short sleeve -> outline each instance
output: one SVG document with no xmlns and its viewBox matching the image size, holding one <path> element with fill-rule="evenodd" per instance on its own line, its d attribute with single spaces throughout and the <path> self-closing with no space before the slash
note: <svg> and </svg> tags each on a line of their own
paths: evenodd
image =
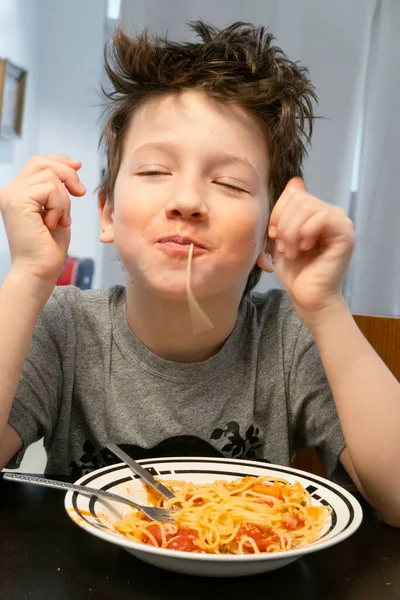
<svg viewBox="0 0 400 600">
<path fill-rule="evenodd" d="M 302 448 L 316 448 L 327 466 L 330 476 L 339 466 L 338 473 L 342 472 L 338 462 L 339 456 L 346 444 L 342 431 L 331 390 L 322 363 L 319 352 L 313 339 L 303 324 L 299 330 L 294 350 L 292 363 L 289 376 L 289 397 L 291 418 L 293 446 L 294 450 Z"/>
<path fill-rule="evenodd" d="M 51 439 L 58 413 L 58 408 L 62 395 L 63 378 L 62 363 L 63 352 L 66 344 L 66 326 L 61 304 L 53 294 L 45 306 L 37 322 L 19 382 L 9 418 L 9 424 L 15 429 L 22 439 L 22 449 L 7 463 L 7 468 L 18 468 L 28 446 L 41 438 L 45 438 L 45 446 Z"/>
</svg>

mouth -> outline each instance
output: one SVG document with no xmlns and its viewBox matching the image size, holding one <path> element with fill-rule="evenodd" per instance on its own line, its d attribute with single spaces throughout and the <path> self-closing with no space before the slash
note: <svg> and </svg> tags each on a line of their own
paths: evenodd
<svg viewBox="0 0 400 600">
<path fill-rule="evenodd" d="M 157 242 L 157 246 L 158 245 L 164 249 L 182 253 L 188 253 L 191 243 L 194 247 L 194 252 L 198 253 L 202 251 L 206 250 L 206 248 L 203 244 L 196 240 L 187 236 L 175 235 L 160 238 Z"/>
</svg>

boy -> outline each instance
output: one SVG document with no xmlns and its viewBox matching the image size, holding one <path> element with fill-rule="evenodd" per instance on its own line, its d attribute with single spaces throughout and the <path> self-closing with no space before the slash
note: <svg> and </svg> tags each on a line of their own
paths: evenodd
<svg viewBox="0 0 400 600">
<path fill-rule="evenodd" d="M 110 114 L 104 131 L 107 144 L 108 169 L 99 191 L 100 238 L 103 243 L 114 242 L 127 273 L 126 289 L 119 287 L 103 292 L 82 292 L 76 288 L 54 289 L 70 241 L 70 195 L 85 195 L 77 173 L 80 163 L 60 155 L 32 158 L 18 177 L 0 193 L 0 205 L 11 250 L 12 266 L 0 294 L 0 466 L 17 467 L 27 446 L 43 436 L 48 458 L 46 472 L 80 474 L 109 460 L 103 446 L 110 440 L 128 448 L 134 457 L 189 454 L 258 458 L 288 465 L 296 447 L 317 446 L 332 473 L 340 461 L 364 496 L 379 510 L 387 523 L 400 527 L 400 467 L 395 459 L 400 430 L 400 395 L 398 383 L 357 329 L 340 290 L 354 244 L 353 225 L 342 211 L 306 193 L 300 170 L 312 126 L 314 92 L 305 70 L 287 59 L 262 29 L 238 23 L 219 31 L 199 22 L 192 25 L 203 40 L 197 44 L 177 44 L 143 35 L 131 41 L 118 29 L 113 43 L 113 61 L 105 61 L 112 85 Z M 194 245 L 191 288 L 213 327 L 195 335 L 185 289 L 190 244 Z M 262 296 L 250 294 L 261 273 L 275 268 L 288 293 L 275 290 Z"/>
</svg>

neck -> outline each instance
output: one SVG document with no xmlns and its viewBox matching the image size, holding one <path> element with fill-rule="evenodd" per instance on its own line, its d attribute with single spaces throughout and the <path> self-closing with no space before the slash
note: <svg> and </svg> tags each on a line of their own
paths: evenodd
<svg viewBox="0 0 400 600">
<path fill-rule="evenodd" d="M 213 324 L 213 328 L 196 335 L 194 331 L 186 299 L 177 301 L 158 297 L 149 291 L 139 289 L 133 282 L 127 281 L 126 296 L 127 303 L 126 314 L 129 327 L 147 348 L 160 358 L 171 361 L 185 363 L 201 362 L 217 353 L 231 333 L 236 323 L 241 296 L 239 293 L 210 298 L 201 303 L 203 309 Z"/>
</svg>

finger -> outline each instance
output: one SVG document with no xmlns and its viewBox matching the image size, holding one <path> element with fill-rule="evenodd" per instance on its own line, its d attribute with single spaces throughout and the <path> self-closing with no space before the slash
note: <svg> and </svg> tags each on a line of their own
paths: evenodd
<svg viewBox="0 0 400 600">
<path fill-rule="evenodd" d="M 41 156 L 42 157 L 34 157 L 28 161 L 28 163 L 24 170 L 26 175 L 32 175 L 49 168 L 53 170 L 60 180 L 67 188 L 70 193 L 75 196 L 82 196 L 86 193 L 86 189 L 80 181 L 78 174 L 74 168 L 62 162 L 51 160 Z"/>
<path fill-rule="evenodd" d="M 70 159 L 72 158 L 62 155 L 50 154 L 48 155 L 44 155 L 44 157 L 49 159 L 51 160 L 55 160 L 61 162 L 65 162 L 65 164 L 82 164 L 81 161 L 74 159 Z"/>
<path fill-rule="evenodd" d="M 30 198 L 36 201 L 41 205 L 45 207 L 42 213 L 43 220 L 48 229 L 55 230 L 58 224 L 67 228 L 70 224 L 70 201 L 69 196 L 64 186 L 58 180 L 49 181 L 33 186 L 29 191 Z"/>
<path fill-rule="evenodd" d="M 37 165 L 40 169 L 40 166 L 43 160 L 53 160 L 62 163 L 75 169 L 79 169 L 82 164 L 80 160 L 75 160 L 63 155 L 50 154 L 48 155 L 43 155 L 33 156 L 30 158 L 25 166 L 25 169 L 28 173 L 37 171 Z"/>
<path fill-rule="evenodd" d="M 318 209 L 316 203 L 309 201 L 304 203 L 299 203 L 295 200 L 287 204 L 280 218 L 277 228 L 277 250 L 284 253 L 288 259 L 295 259 L 301 251 L 300 245 L 301 239 L 301 229 L 303 225 Z"/>
<path fill-rule="evenodd" d="M 72 221 L 71 220 L 71 216 L 70 211 L 64 210 L 62 213 L 61 219 L 59 221 L 57 225 L 63 227 L 63 228 L 67 228 L 70 227 Z"/>
<path fill-rule="evenodd" d="M 71 236 L 71 229 L 69 228 L 58 227 L 50 233 L 58 246 L 64 248 L 66 252 L 68 248 Z"/>
<path fill-rule="evenodd" d="M 86 192 L 86 188 L 80 180 L 79 176 L 74 168 L 63 163 L 57 161 L 49 160 L 48 165 L 55 173 L 71 194 L 75 196 L 83 196 Z"/>
<path fill-rule="evenodd" d="M 59 203 L 62 206 L 64 214 L 63 215 L 62 226 L 68 226 L 70 222 L 70 216 L 71 202 L 67 190 L 58 177 L 50 167 L 31 176 L 27 181 L 28 185 L 28 193 L 30 198 L 36 199 L 36 194 L 35 187 L 42 184 L 48 183 L 52 183 L 58 191 L 58 195 L 47 196 L 47 202 L 45 203 L 42 198 L 39 198 L 39 202 L 48 210 L 56 208 Z"/>
<path fill-rule="evenodd" d="M 42 170 L 30 176 L 26 179 L 26 183 L 28 188 L 42 183 L 51 182 L 56 182 L 62 185 L 60 178 L 56 173 L 51 167 L 47 167 Z"/>
<path fill-rule="evenodd" d="M 300 245 L 302 250 L 306 251 L 317 245 L 320 241 L 328 246 L 333 239 L 341 242 L 342 246 L 350 250 L 354 245 L 355 239 L 354 226 L 350 218 L 342 210 L 336 207 L 332 210 L 326 210 L 320 211 L 310 218 L 301 228 L 300 234 L 302 239 Z"/>
<path fill-rule="evenodd" d="M 285 209 L 286 206 L 289 202 L 293 196 L 293 192 L 288 191 L 282 193 L 274 207 L 271 213 L 269 223 L 268 233 L 271 238 L 275 238 L 278 235 L 277 228 L 281 215 Z"/>
<path fill-rule="evenodd" d="M 285 188 L 285 190 L 290 191 L 306 191 L 306 187 L 304 181 L 301 177 L 294 177 L 289 181 Z"/>
<path fill-rule="evenodd" d="M 306 192 L 304 181 L 299 177 L 295 177 L 290 180 L 287 184 L 285 188 L 274 207 L 270 217 L 269 226 L 269 234 L 273 239 L 276 235 L 276 227 L 279 220 L 280 216 L 286 205 L 290 200 L 293 196 L 299 192 Z"/>
<path fill-rule="evenodd" d="M 58 206 L 51 209 L 46 210 L 43 214 L 43 219 L 44 223 L 50 231 L 55 231 L 59 227 L 65 228 L 69 227 L 69 224 L 64 216 L 64 212 L 62 208 Z M 48 193 L 51 197 L 52 192 Z"/>
<path fill-rule="evenodd" d="M 317 245 L 319 241 L 324 241 L 322 240 L 336 231 L 337 227 L 334 225 L 331 211 L 327 209 L 325 210 L 319 211 L 306 221 L 300 229 L 299 235 L 301 239 L 300 246 L 301 251 L 308 251 Z"/>
</svg>

